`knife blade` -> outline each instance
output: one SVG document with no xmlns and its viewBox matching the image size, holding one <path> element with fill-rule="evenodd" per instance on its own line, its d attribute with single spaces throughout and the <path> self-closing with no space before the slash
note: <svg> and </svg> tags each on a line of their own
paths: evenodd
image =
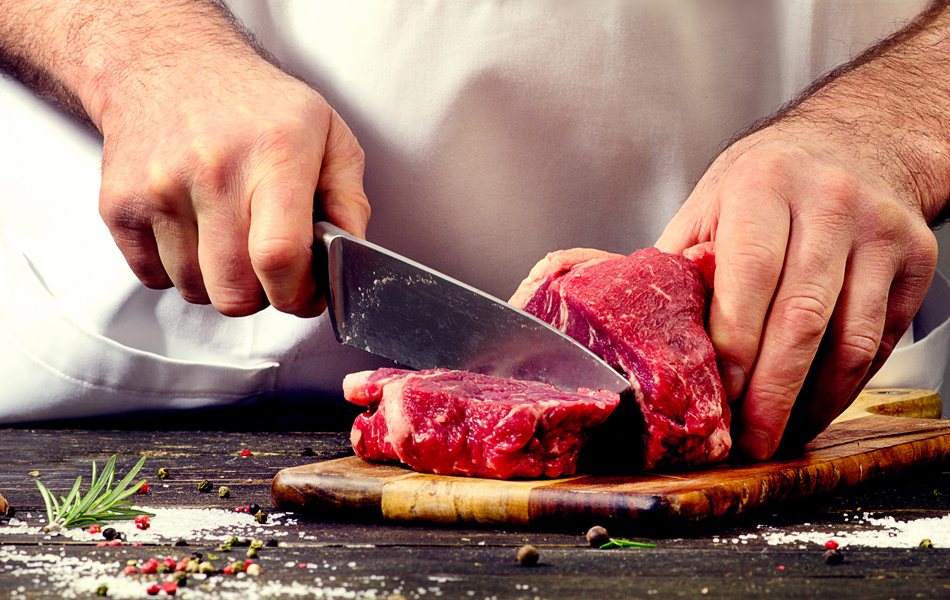
<svg viewBox="0 0 950 600">
<path fill-rule="evenodd" d="M 544 382 L 564 391 L 574 392 L 580 387 L 621 392 L 629 388 L 629 382 L 605 362 L 582 345 L 533 316 L 477 289 L 379 246 L 358 238 L 327 222 L 314 223 L 314 265 L 318 284 L 324 284 L 333 329 L 339 342 L 394 361 L 402 366 L 414 369 L 441 368 L 470 371 L 505 378 Z"/>
</svg>

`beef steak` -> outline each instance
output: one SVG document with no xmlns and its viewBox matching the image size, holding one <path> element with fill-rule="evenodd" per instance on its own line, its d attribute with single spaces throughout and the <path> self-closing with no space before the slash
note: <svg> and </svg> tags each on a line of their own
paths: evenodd
<svg viewBox="0 0 950 600">
<path fill-rule="evenodd" d="M 575 472 L 578 454 L 592 429 L 601 426 L 619 402 L 619 395 L 602 391 L 580 390 L 576 393 L 565 393 L 543 383 L 509 380 L 468 372 L 441 370 L 416 371 L 382 369 L 349 374 L 344 381 L 344 395 L 348 401 L 368 407 L 368 411 L 358 416 L 351 431 L 351 441 L 357 456 L 370 461 L 401 461 L 416 471 L 507 479 L 569 475 Z"/>
<path fill-rule="evenodd" d="M 712 272 L 714 259 L 706 247 L 686 253 L 694 260 L 649 248 L 624 256 L 584 248 L 551 253 L 535 266 L 509 302 L 553 325 L 627 374 L 643 417 L 643 469 L 699 466 L 719 462 L 727 456 L 731 443 L 729 432 L 730 412 L 718 374 L 713 347 L 704 326 L 711 289 L 706 279 Z"/>
</svg>

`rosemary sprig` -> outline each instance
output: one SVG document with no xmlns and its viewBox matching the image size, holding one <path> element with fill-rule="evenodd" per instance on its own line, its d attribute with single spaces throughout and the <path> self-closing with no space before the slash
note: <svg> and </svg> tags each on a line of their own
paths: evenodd
<svg viewBox="0 0 950 600">
<path fill-rule="evenodd" d="M 600 546 L 599 549 L 605 549 L 626 547 L 647 548 L 655 548 L 657 545 L 650 543 L 642 543 L 619 539 L 610 538 L 608 542 Z"/>
<path fill-rule="evenodd" d="M 135 493 L 145 484 L 145 479 L 129 488 L 130 483 L 143 466 L 147 457 L 142 457 L 114 489 L 112 488 L 115 472 L 116 456 L 112 456 L 101 473 L 97 478 L 97 464 L 93 461 L 92 474 L 89 491 L 82 497 L 80 491 L 82 476 L 78 477 L 68 495 L 58 500 L 39 480 L 35 480 L 45 504 L 49 523 L 44 528 L 44 532 L 56 532 L 63 528 L 82 527 L 95 524 L 101 524 L 108 520 L 120 520 L 133 519 L 139 515 L 155 516 L 154 514 L 132 508 L 133 503 L 124 499 Z"/>
</svg>

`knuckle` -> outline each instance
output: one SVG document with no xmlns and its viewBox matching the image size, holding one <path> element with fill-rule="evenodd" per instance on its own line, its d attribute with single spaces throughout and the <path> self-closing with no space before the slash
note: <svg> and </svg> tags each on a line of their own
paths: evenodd
<svg viewBox="0 0 950 600">
<path fill-rule="evenodd" d="M 821 338 L 829 321 L 833 308 L 833 302 L 824 297 L 826 293 L 816 287 L 808 291 L 804 291 L 782 298 L 776 305 L 772 315 L 777 318 L 785 331 L 793 333 L 801 342 L 813 342 Z"/>
<path fill-rule="evenodd" d="M 272 237 L 256 242 L 250 249 L 249 254 L 252 265 L 257 272 L 269 275 L 279 275 L 294 267 L 304 253 L 309 251 L 305 244 L 288 238 Z"/>
</svg>

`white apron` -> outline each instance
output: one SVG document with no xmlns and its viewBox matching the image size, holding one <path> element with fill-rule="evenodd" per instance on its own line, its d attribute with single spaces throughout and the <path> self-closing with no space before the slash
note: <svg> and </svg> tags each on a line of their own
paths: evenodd
<svg viewBox="0 0 950 600">
<path fill-rule="evenodd" d="M 504 299 L 547 251 L 580 245 L 624 254 L 653 243 L 723 142 L 750 122 L 774 111 L 814 78 L 900 26 L 923 8 L 923 0 L 718 2 L 575 2 L 560 0 L 398 2 L 378 0 L 270 2 L 232 1 L 233 9 L 275 55 L 321 91 L 352 128 L 367 154 L 365 187 L 373 208 L 369 238 Z M 381 365 L 386 362 L 334 343 L 327 319 L 302 320 L 268 309 L 254 316 L 234 320 L 181 300 L 175 290 L 149 291 L 134 278 L 97 214 L 101 146 L 98 140 L 5 79 L 0 92 L 0 424 L 171 409 L 224 406 L 256 399 L 294 398 L 301 424 L 339 403 L 342 377 L 349 372 Z M 917 343 L 899 352 L 901 367 L 881 373 L 887 384 L 939 389 L 948 351 L 950 290 L 941 278 L 927 304 L 937 310 L 916 320 Z"/>
</svg>

